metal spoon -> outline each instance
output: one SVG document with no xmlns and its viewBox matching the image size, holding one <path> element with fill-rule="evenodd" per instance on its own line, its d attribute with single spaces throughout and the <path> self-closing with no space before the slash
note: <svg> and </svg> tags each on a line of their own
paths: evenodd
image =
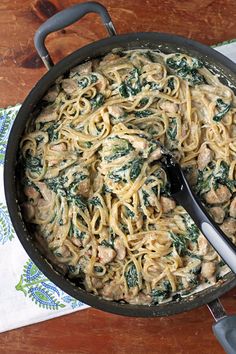
<svg viewBox="0 0 236 354">
<path fill-rule="evenodd" d="M 232 242 L 222 231 L 207 212 L 198 198 L 193 192 L 186 179 L 180 166 L 169 151 L 163 146 L 159 144 L 162 155 L 158 161 L 162 164 L 167 174 L 170 184 L 170 191 L 173 198 L 186 210 L 200 230 L 221 257 L 234 273 L 236 273 L 236 246 Z"/>
</svg>

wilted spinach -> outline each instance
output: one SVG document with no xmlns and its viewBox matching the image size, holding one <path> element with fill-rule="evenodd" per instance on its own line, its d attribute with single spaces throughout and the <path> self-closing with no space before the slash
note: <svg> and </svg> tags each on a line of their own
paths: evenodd
<svg viewBox="0 0 236 354">
<path fill-rule="evenodd" d="M 226 104 L 222 99 L 218 98 L 216 101 L 216 107 L 218 111 L 218 112 L 213 118 L 214 121 L 217 122 L 221 121 L 222 118 L 228 113 L 231 108 L 231 104 Z"/>
</svg>

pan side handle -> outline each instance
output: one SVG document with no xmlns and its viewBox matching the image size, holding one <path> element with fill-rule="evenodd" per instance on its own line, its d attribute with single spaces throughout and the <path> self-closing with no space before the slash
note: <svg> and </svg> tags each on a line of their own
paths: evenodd
<svg viewBox="0 0 236 354">
<path fill-rule="evenodd" d="M 236 352 L 236 315 L 227 315 L 219 299 L 217 299 L 208 304 L 208 307 L 214 318 L 216 322 L 213 326 L 212 325 L 214 335 L 215 335 L 219 342 L 222 346 L 227 354 L 235 354 Z"/>
<path fill-rule="evenodd" d="M 116 35 L 116 31 L 109 14 L 107 10 L 104 6 L 97 2 L 84 2 L 86 3 L 77 4 L 61 11 L 56 14 L 50 18 L 40 26 L 36 33 L 34 37 L 34 43 L 37 51 L 48 71 L 54 64 L 50 55 L 45 45 L 45 40 L 48 35 L 49 34 L 64 28 L 72 24 L 80 19 L 84 16 L 89 13 L 95 13 L 99 14 L 110 36 Z"/>
</svg>

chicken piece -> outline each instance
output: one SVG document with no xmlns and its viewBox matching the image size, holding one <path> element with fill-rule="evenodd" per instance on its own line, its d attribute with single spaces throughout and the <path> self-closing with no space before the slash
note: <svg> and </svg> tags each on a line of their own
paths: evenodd
<svg viewBox="0 0 236 354">
<path fill-rule="evenodd" d="M 160 106 L 161 109 L 168 112 L 169 113 L 177 113 L 178 109 L 178 105 L 175 103 L 169 101 L 165 101 L 161 103 Z"/>
<path fill-rule="evenodd" d="M 43 182 L 35 182 L 35 184 L 39 189 L 41 194 L 46 201 L 50 201 L 52 196 L 52 191 L 48 189 L 47 185 Z"/>
<path fill-rule="evenodd" d="M 159 160 L 162 156 L 161 148 L 156 148 L 150 155 L 150 162 L 157 160 Z"/>
<path fill-rule="evenodd" d="M 75 72 L 81 75 L 87 75 L 91 73 L 92 71 L 92 61 L 88 61 L 82 64 L 78 65 L 71 69 L 71 72 Z"/>
<path fill-rule="evenodd" d="M 34 218 L 35 214 L 35 209 L 33 205 L 29 203 L 26 202 L 21 205 L 21 207 L 22 213 L 26 221 L 29 222 Z"/>
<path fill-rule="evenodd" d="M 113 248 L 109 247 L 102 246 L 98 246 L 98 256 L 101 263 L 105 265 L 106 264 L 110 262 L 114 259 L 116 255 L 116 251 Z"/>
<path fill-rule="evenodd" d="M 78 88 L 77 84 L 75 83 L 77 82 L 72 79 L 63 79 L 61 85 L 62 87 L 65 92 L 70 95 L 71 94 L 77 90 Z"/>
<path fill-rule="evenodd" d="M 231 202 L 229 210 L 229 213 L 232 218 L 236 218 L 236 195 Z"/>
<path fill-rule="evenodd" d="M 109 114 L 113 116 L 114 118 L 118 118 L 123 116 L 124 115 L 124 111 L 123 108 L 122 108 L 118 105 L 111 105 L 113 106 L 108 106 L 108 110 Z"/>
<path fill-rule="evenodd" d="M 197 160 L 197 162 L 199 170 L 202 170 L 212 161 L 213 157 L 213 153 L 206 145 L 202 145 L 202 147 L 200 149 L 199 154 Z"/>
<path fill-rule="evenodd" d="M 36 120 L 36 123 L 44 123 L 57 120 L 58 116 L 58 114 L 53 106 L 48 106 L 40 113 Z"/>
<path fill-rule="evenodd" d="M 176 206 L 176 205 L 175 201 L 167 197 L 161 196 L 160 203 L 161 201 L 162 211 L 164 213 L 168 213 L 173 210 Z"/>
<path fill-rule="evenodd" d="M 228 202 L 231 197 L 231 193 L 227 186 L 221 185 L 215 190 L 211 189 L 209 192 L 205 193 L 204 197 L 207 203 L 210 204 L 218 204 Z"/>
<path fill-rule="evenodd" d="M 39 198 L 40 194 L 34 187 L 30 186 L 26 186 L 24 189 L 24 193 L 29 199 L 36 200 Z"/>
<path fill-rule="evenodd" d="M 115 280 L 114 280 L 109 283 L 106 283 L 100 293 L 102 296 L 104 298 L 108 300 L 119 300 L 123 298 L 123 292 L 122 288 L 120 284 L 117 284 Z"/>
<path fill-rule="evenodd" d="M 227 218 L 220 227 L 225 234 L 230 237 L 235 235 L 236 233 L 236 220 L 232 218 Z"/>
<path fill-rule="evenodd" d="M 103 284 L 101 280 L 101 279 L 95 277 L 91 277 L 91 283 L 93 287 L 97 289 L 101 289 L 103 288 Z"/>
<path fill-rule="evenodd" d="M 56 99 L 59 93 L 59 87 L 56 85 L 54 85 L 54 86 L 50 88 L 46 95 L 44 96 L 43 100 L 47 101 L 48 102 L 54 102 Z"/>
<path fill-rule="evenodd" d="M 215 207 L 210 208 L 209 211 L 211 215 L 216 223 L 221 224 L 223 221 L 225 216 L 225 212 L 223 208 L 215 206 Z"/>
<path fill-rule="evenodd" d="M 53 145 L 51 148 L 51 150 L 60 152 L 61 151 L 65 151 L 67 149 L 67 145 L 64 143 L 58 143 L 60 144 Z"/>
<path fill-rule="evenodd" d="M 146 140 L 140 137 L 133 135 L 134 136 L 130 135 L 131 136 L 125 135 L 124 138 L 130 142 L 134 148 L 138 150 L 139 151 L 141 151 L 148 147 L 148 144 Z"/>
<path fill-rule="evenodd" d="M 89 178 L 86 178 L 86 179 L 80 182 L 78 186 L 78 193 L 85 197 L 88 197 L 90 189 L 90 182 Z"/>
<path fill-rule="evenodd" d="M 213 281 L 215 277 L 214 277 L 216 270 L 216 264 L 212 262 L 206 262 L 202 263 L 201 273 L 202 277 Z"/>
<path fill-rule="evenodd" d="M 203 256 L 207 254 L 209 250 L 209 244 L 206 238 L 201 234 L 200 234 L 197 241 L 198 243 L 199 251 L 200 255 L 204 255 Z"/>
<path fill-rule="evenodd" d="M 121 239 L 117 238 L 116 238 L 114 242 L 114 248 L 116 252 L 116 257 L 118 260 L 122 260 L 125 259 L 126 253 L 126 247 L 124 245 L 123 241 Z"/>
</svg>

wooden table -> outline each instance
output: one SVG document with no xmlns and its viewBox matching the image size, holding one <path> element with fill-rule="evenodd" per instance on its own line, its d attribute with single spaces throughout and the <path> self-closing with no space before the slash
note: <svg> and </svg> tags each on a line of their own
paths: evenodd
<svg viewBox="0 0 236 354">
<path fill-rule="evenodd" d="M 198 353 L 211 354 L 223 353 L 222 349 L 213 336 L 211 328 L 213 320 L 205 306 L 190 312 L 167 318 L 145 319 L 122 317 L 105 313 L 92 309 L 86 310 L 38 324 L 4 333 L 0 335 L 0 354 L 19 353 L 37 353 L 46 354 L 63 353 L 100 353 L 134 353 L 138 354 L 149 353 Z M 159 31 L 175 33 L 189 37 L 210 45 L 236 37 L 236 11 L 235 0 L 103 0 L 102 2 L 108 9 L 119 33 L 143 31 Z M 46 72 L 34 49 L 33 40 L 34 33 L 41 23 L 57 11 L 80 1 L 62 0 L 40 0 L 36 1 L 24 0 L 1 0 L 0 5 L 0 107 L 22 102 L 37 80 Z M 77 24 L 50 36 L 47 41 L 47 45 L 55 61 L 57 61 L 76 49 L 92 41 L 105 37 L 106 33 L 98 16 L 91 14 L 84 18 Z M 236 289 L 221 298 L 228 313 L 236 312 Z"/>
</svg>

